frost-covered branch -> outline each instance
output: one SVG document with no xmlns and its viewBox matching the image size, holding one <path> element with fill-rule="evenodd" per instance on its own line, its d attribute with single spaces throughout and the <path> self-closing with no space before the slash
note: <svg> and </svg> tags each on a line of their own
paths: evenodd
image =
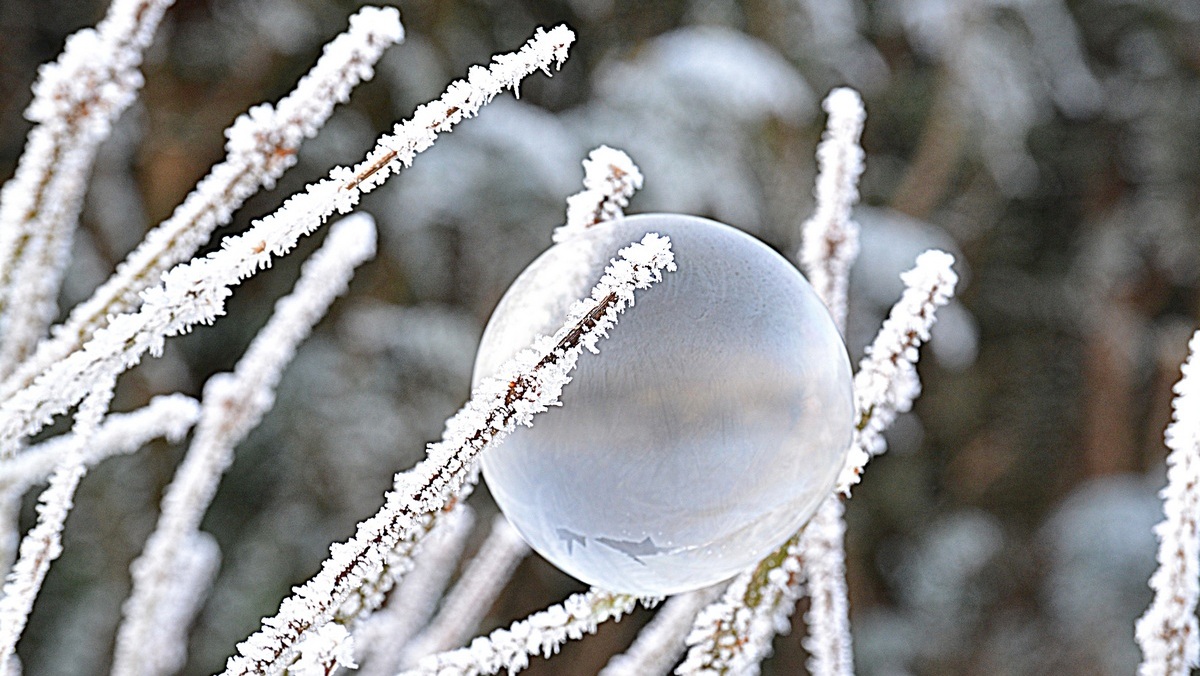
<svg viewBox="0 0 1200 676">
<path fill-rule="evenodd" d="M 41 67 L 33 89 L 34 97 L 24 116 L 34 123 L 16 171 L 0 193 L 0 337 L 0 374 L 5 375 L 31 350 L 57 312 L 56 300 L 97 147 L 109 134 L 117 117 L 132 103 L 144 80 L 139 70 L 143 54 L 171 0 L 114 0 L 106 16 L 95 29 L 83 29 L 69 37 L 58 60 Z"/>
<path fill-rule="evenodd" d="M 599 223 L 621 217 L 632 196 L 643 185 L 643 176 L 637 166 L 625 152 L 602 145 L 590 152 L 588 158 L 583 161 L 584 173 L 584 190 L 567 198 L 566 223 L 554 231 L 552 237 L 555 242 L 563 241 Z"/>
<path fill-rule="evenodd" d="M 89 443 L 82 449 L 84 465 L 90 467 L 109 457 L 134 452 L 153 439 L 161 437 L 173 443 L 182 439 L 199 417 L 200 406 L 196 400 L 181 394 L 154 397 L 145 407 L 126 413 L 111 414 L 105 417 Z M 15 457 L 0 464 L 0 486 L 23 492 L 33 485 L 45 480 L 78 443 L 72 434 L 66 434 L 32 446 Z"/>
<path fill-rule="evenodd" d="M 837 484 L 837 491 L 848 495 L 851 487 L 858 482 L 864 467 L 871 457 L 885 451 L 884 432 L 900 413 L 908 411 L 920 391 L 920 382 L 915 369 L 920 345 L 928 340 L 937 308 L 947 303 L 953 294 L 958 278 L 953 269 L 954 258 L 949 253 L 930 249 L 918 256 L 915 267 L 900 275 L 906 288 L 871 345 L 867 347 L 854 380 L 854 393 L 858 418 L 855 435 L 847 461 Z"/>
<path fill-rule="evenodd" d="M 372 578 L 398 543 L 419 528 L 425 515 L 445 507 L 471 474 L 479 453 L 504 439 L 518 424 L 531 425 L 534 415 L 555 404 L 582 350 L 597 351 L 597 343 L 616 322 L 617 315 L 634 302 L 634 290 L 646 288 L 675 266 L 668 238 L 648 233 L 641 241 L 621 250 L 619 259 L 612 261 L 589 298 L 573 305 L 563 326 L 552 338 L 541 337 L 498 370 L 499 376 L 481 382 L 466 405 L 447 422 L 442 440 L 429 446 L 426 458 L 411 471 L 397 474 L 394 488 L 385 495 L 385 504 L 375 515 L 360 523 L 352 540 L 331 546 L 331 554 L 315 577 L 282 602 L 277 616 L 264 620 L 262 629 L 238 646 L 238 654 L 230 658 L 225 674 L 275 673 L 292 662 L 295 645 L 306 633 L 325 625 L 364 580 Z"/>
<path fill-rule="evenodd" d="M 304 139 L 313 137 L 329 118 L 336 104 L 346 101 L 354 87 L 373 76 L 373 65 L 387 48 L 404 37 L 397 9 L 366 7 L 350 18 L 350 28 L 326 45 L 318 62 L 298 83 L 294 90 L 275 105 L 261 104 L 242 114 L 226 132 L 226 158 L 210 170 L 167 220 L 149 232 L 143 242 L 118 266 L 116 274 L 95 291 L 90 299 L 73 309 L 65 323 L 54 328 L 51 339 L 39 343 L 35 352 L 0 387 L 0 399 L 27 385 L 40 371 L 78 349 L 113 315 L 134 309 L 140 301 L 139 292 L 156 283 L 164 270 L 193 256 L 218 227 L 228 224 L 234 212 L 260 188 L 272 188 L 278 178 L 296 162 L 296 154 Z"/>
<path fill-rule="evenodd" d="M 727 674 L 750 675 L 759 673 L 759 665 L 770 653 L 772 640 L 776 633 L 788 630 L 790 616 L 799 597 L 802 580 L 801 557 L 798 535 L 788 540 L 781 548 L 762 561 L 753 569 L 736 576 L 719 601 L 705 608 L 697 618 L 686 641 L 690 648 L 684 661 L 675 673 L 680 675 L 699 674 Z"/>
<path fill-rule="evenodd" d="M 529 553 L 529 547 L 503 515 L 498 515 L 486 540 L 444 600 L 437 614 L 424 630 L 406 647 L 401 661 L 403 666 L 411 666 L 425 656 L 461 646 L 471 637 L 520 562 Z"/>
<path fill-rule="evenodd" d="M 20 543 L 18 558 L 6 579 L 0 601 L 0 673 L 7 676 L 15 664 L 11 659 L 28 620 L 32 607 L 51 564 L 62 552 L 62 530 L 73 503 L 75 492 L 86 470 L 83 460 L 83 450 L 94 436 L 113 396 L 115 380 L 110 378 L 96 383 L 78 408 L 72 431 L 72 444 L 50 478 L 49 485 L 39 498 L 37 509 L 37 522 Z"/>
<path fill-rule="evenodd" d="M 488 636 L 475 639 L 468 647 L 432 655 L 422 659 L 416 668 L 401 673 L 405 676 L 443 675 L 470 676 L 494 673 L 504 670 L 510 675 L 527 667 L 531 655 L 551 656 L 568 640 L 577 639 L 594 632 L 599 624 L 612 619 L 617 619 L 632 611 L 638 601 L 637 597 L 612 593 L 593 588 L 585 593 L 572 595 L 561 604 L 553 606 L 512 624 L 509 628 L 496 630 Z"/>
<path fill-rule="evenodd" d="M 352 634 L 360 653 L 360 676 L 391 676 L 399 670 L 405 645 L 429 622 L 458 564 L 475 520 L 473 509 L 460 500 L 437 524 L 422 544 L 412 569 L 396 587 L 387 602 Z M 479 605 L 490 605 L 490 601 L 481 600 Z"/>
<path fill-rule="evenodd" d="M 863 170 L 864 154 L 859 142 L 865 119 L 865 113 L 860 96 L 852 89 L 840 88 L 832 91 L 822 104 L 829 116 L 824 137 L 817 150 L 819 172 L 815 189 L 816 206 L 813 214 L 802 227 L 801 263 L 809 281 L 829 309 L 839 328 L 844 331 L 849 271 L 858 253 L 858 225 L 851 219 L 851 209 L 858 200 L 858 180 Z"/>
<path fill-rule="evenodd" d="M 812 673 L 842 673 L 850 667 L 849 639 L 844 618 L 844 555 L 841 550 L 841 506 L 832 507 L 827 499 L 807 528 L 761 562 L 753 571 L 738 575 L 721 601 L 701 613 L 688 640 L 690 650 L 680 674 L 733 673 L 757 673 L 757 664 L 768 655 L 774 632 L 786 630 L 803 582 L 809 577 L 813 601 L 825 607 L 810 611 L 810 641 L 805 641 L 813 655 Z M 919 345 L 928 339 L 936 308 L 948 302 L 957 279 L 950 254 L 929 250 L 918 257 L 916 266 L 901 276 L 907 287 L 861 364 L 855 379 L 856 408 L 859 424 L 849 459 L 837 486 L 840 491 L 849 491 L 846 476 L 857 480 L 869 455 L 861 449 L 882 447 L 882 432 L 893 422 L 897 411 L 907 410 L 918 391 L 912 387 Z M 819 620 L 812 615 L 817 612 L 823 613 Z"/>
<path fill-rule="evenodd" d="M 1190 340 L 1188 357 L 1182 368 L 1182 377 L 1174 388 L 1173 419 L 1165 434 L 1166 444 L 1170 450 L 1167 460 L 1167 485 L 1161 492 L 1165 520 L 1154 528 L 1160 542 L 1157 557 L 1159 567 L 1150 579 L 1150 585 L 1155 593 L 1151 605 L 1136 624 L 1136 637 L 1143 654 L 1138 676 L 1184 676 L 1200 665 L 1200 629 L 1196 616 L 1197 595 L 1200 591 L 1200 529 L 1197 522 L 1200 514 L 1200 377 L 1196 361 L 1200 346 L 1200 332 L 1196 332 Z"/>
<path fill-rule="evenodd" d="M 22 437 L 36 433 L 55 415 L 64 412 L 84 397 L 92 383 L 117 375 L 138 362 L 145 353 L 160 354 L 165 338 L 184 333 L 197 324 L 211 323 L 224 312 L 224 304 L 233 286 L 271 264 L 274 258 L 290 251 L 301 237 L 318 229 L 332 214 L 352 211 L 362 194 L 374 189 L 434 142 L 440 132 L 471 116 L 506 87 L 515 87 L 524 76 L 565 60 L 574 34 L 563 25 L 547 32 L 541 30 L 518 52 L 495 56 L 491 67 L 472 67 L 466 81 L 455 81 L 438 101 L 419 107 L 411 119 L 397 125 L 393 134 L 385 134 L 363 162 L 352 168 L 336 167 L 326 179 L 289 198 L 280 209 L 255 223 L 245 233 L 225 238 L 221 249 L 201 259 L 178 265 L 162 275 L 162 284 L 142 292 L 143 305 L 138 312 L 116 316 L 79 350 L 47 367 L 32 383 L 0 404 L 0 458 L 13 455 Z"/>
<path fill-rule="evenodd" d="M 600 672 L 599 676 L 641 676 L 667 673 L 676 662 L 685 649 L 685 640 L 699 612 L 722 595 L 723 585 L 718 584 L 711 587 L 671 597 L 639 633 L 635 641 L 625 653 L 614 656 Z"/>
<path fill-rule="evenodd" d="M 124 607 L 124 619 L 117 637 L 113 673 L 122 675 L 170 673 L 179 670 L 185 658 L 182 641 L 162 641 L 165 630 L 161 618 L 174 601 L 177 561 L 184 544 L 194 536 L 217 488 L 221 476 L 232 461 L 234 449 L 274 404 L 275 388 L 297 348 L 336 297 L 345 291 L 356 267 L 375 254 L 375 232 L 372 218 L 358 213 L 334 224 L 322 248 L 304 266 L 294 291 L 277 303 L 275 312 L 231 373 L 213 375 L 205 385 L 202 412 L 194 440 L 164 497 L 162 515 L 141 556 L 132 564 L 133 590 Z M 150 645 L 163 648 L 162 652 L 151 650 Z M 184 627 L 176 627 L 182 640 Z"/>
<path fill-rule="evenodd" d="M 859 226 L 851 219 L 851 209 L 858 199 L 858 181 L 863 169 L 864 154 L 859 142 L 865 120 L 865 112 L 860 96 L 853 89 L 839 88 L 829 94 L 822 105 L 828 114 L 826 132 L 817 152 L 819 171 L 815 189 L 816 205 L 814 215 L 803 225 L 801 257 L 804 270 L 840 331 L 845 333 L 849 273 L 859 250 Z M 800 563 L 811 601 L 805 620 L 809 631 L 804 645 L 809 653 L 809 672 L 822 676 L 846 676 L 853 672 L 845 569 L 843 504 L 835 492 L 825 499 L 804 529 L 799 541 Z M 776 607 L 773 612 L 784 617 L 776 624 L 785 624 L 792 605 L 789 599 L 786 607 Z"/>
<path fill-rule="evenodd" d="M 804 618 L 808 633 L 802 643 L 809 654 L 808 669 L 813 676 L 851 676 L 853 672 L 852 637 L 850 628 L 848 592 L 846 578 L 844 538 L 846 527 L 841 496 L 835 492 L 823 501 L 800 535 L 799 548 L 801 564 L 810 602 Z M 788 615 L 793 611 L 794 602 L 789 601 L 785 604 L 778 604 L 775 609 L 778 625 L 786 627 Z"/>
</svg>

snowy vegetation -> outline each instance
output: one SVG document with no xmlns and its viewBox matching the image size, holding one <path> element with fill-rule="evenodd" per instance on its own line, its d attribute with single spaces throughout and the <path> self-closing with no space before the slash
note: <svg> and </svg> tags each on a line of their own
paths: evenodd
<svg viewBox="0 0 1200 676">
<path fill-rule="evenodd" d="M 924 140 L 907 171 L 889 173 L 890 208 L 859 208 L 860 195 L 876 196 L 861 138 L 872 123 L 858 91 L 882 99 L 896 61 L 868 31 L 858 3 L 799 2 L 753 32 L 730 27 L 756 16 L 735 3 L 687 2 L 687 26 L 646 39 L 642 50 L 601 58 L 586 29 L 521 27 L 529 41 L 449 75 L 431 35 L 406 34 L 396 7 L 357 9 L 340 35 L 317 39 L 319 10 L 294 0 L 225 4 L 207 25 L 174 18 L 171 0 L 114 0 L 101 22 L 68 38 L 58 59 L 39 70 L 24 114 L 31 126 L 0 199 L 0 547 L 8 571 L 0 600 L 0 669 L 5 673 L 228 673 L 474 674 L 578 667 L 558 651 L 594 645 L 605 674 L 791 672 L 800 658 L 814 674 L 879 673 L 995 664 L 1015 650 L 1032 670 L 1057 663 L 1041 651 L 1018 648 L 1040 624 L 1000 618 L 979 657 L 962 656 L 993 602 L 970 591 L 1018 546 L 986 510 L 967 507 L 931 520 L 887 562 L 897 603 L 854 611 L 864 563 L 846 548 L 847 516 L 872 482 L 864 467 L 886 449 L 889 429 L 910 456 L 923 427 L 910 413 L 923 389 L 917 360 L 927 342 L 942 372 L 960 372 L 989 357 L 988 328 L 953 298 L 990 224 L 964 224 L 975 200 L 1035 200 L 1043 168 L 1030 139 L 1047 117 L 1126 116 L 1150 179 L 1130 179 L 1128 210 L 1163 215 L 1146 246 L 1165 275 L 1184 285 L 1199 261 L 1186 215 L 1196 208 L 1153 189 L 1185 171 L 1154 130 L 1169 114 L 1155 101 L 1112 112 L 1119 95 L 1175 75 L 1164 47 L 1103 80 L 1088 56 L 1088 24 L 1058 2 L 912 0 L 870 12 L 940 70 Z M 539 564 L 477 486 L 477 458 L 557 401 L 582 350 L 600 351 L 628 305 L 676 268 L 669 239 L 651 234 L 621 250 L 592 289 L 545 335 L 469 394 L 464 390 L 483 312 L 532 252 L 633 210 L 699 213 L 732 222 L 792 252 L 857 358 L 854 437 L 837 486 L 806 526 L 732 581 L 662 600 L 578 587 Z M 164 74 L 164 42 L 178 42 L 183 62 L 237 58 L 206 47 L 203 31 L 223 24 L 246 60 L 326 40 L 317 63 L 274 103 L 256 102 L 225 129 L 225 154 L 157 227 L 127 234 L 163 205 L 147 204 L 129 169 L 157 74 Z M 1200 425 L 1194 369 L 1196 333 L 1174 397 L 1156 574 L 1116 643 L 1099 618 L 1057 630 L 1107 674 L 1132 666 L 1135 633 L 1143 674 L 1186 674 L 1198 661 Z M 1094 582 L 1118 568 L 1110 552 L 1139 550 L 1124 536 L 1160 507 L 1144 487 L 1090 498 L 1083 484 L 1046 518 L 1046 614 L 1084 612 Z M 1112 270 L 1129 275 L 1128 226 L 1111 220 L 1083 243 L 1081 315 L 1104 326 L 1095 359 L 1104 365 L 1136 319 L 1118 280 L 1093 281 Z M 395 99 L 441 87 L 387 132 L 360 107 L 334 114 L 378 70 Z M 590 58 L 590 101 L 574 107 L 552 76 L 579 58 Z M 365 273 L 329 330 L 302 344 L 363 265 Z M 1089 396 L 1124 401 L 1110 369 L 1095 367 Z M 1114 545 L 1086 529 L 1090 513 L 1117 509 Z M 1086 446 L 1091 478 L 1117 473 L 1108 450 Z M 572 14 L 589 29 L 611 8 L 571 2 Z M 614 620 L 654 617 L 618 646 Z M 818 146 L 804 145 L 796 129 L 814 119 L 825 130 Z M 1144 586 L 1149 573 L 1134 565 L 1111 586 Z M 1200 24 L 1182 9 L 1161 9 L 1173 27 Z M 505 97 L 524 88 L 558 113 Z M 954 176 L 959 154 L 974 158 L 971 181 Z M 523 589 L 548 578 L 551 593 L 531 601 Z M 1156 38 L 1136 30 L 1124 55 Z M 145 160 L 151 182 L 170 164 Z M 217 241 L 216 231 L 235 222 L 246 227 Z M 957 397 L 944 378 L 937 400 Z M 780 648 L 789 631 L 803 651 Z M 466 121 L 458 139 L 437 139 Z M 583 191 L 571 176 L 582 159 Z M 1025 306 L 1047 302 L 1027 291 Z"/>
</svg>

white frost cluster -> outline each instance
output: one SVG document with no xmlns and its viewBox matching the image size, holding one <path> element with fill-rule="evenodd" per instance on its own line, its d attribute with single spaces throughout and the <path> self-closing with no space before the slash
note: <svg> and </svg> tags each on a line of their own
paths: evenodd
<svg viewBox="0 0 1200 676">
<path fill-rule="evenodd" d="M 112 315 L 134 309 L 140 301 L 139 293 L 156 282 L 166 269 L 192 257 L 217 228 L 229 223 L 235 211 L 261 188 L 271 189 L 279 177 L 296 162 L 296 154 L 304 139 L 313 137 L 331 115 L 336 104 L 346 102 L 353 88 L 373 76 L 373 65 L 387 48 L 404 37 L 397 9 L 365 7 L 350 18 L 350 28 L 325 46 L 321 58 L 289 94 L 275 105 L 263 103 L 240 115 L 226 132 L 226 159 L 212 168 L 167 220 L 149 232 L 143 242 L 119 265 L 115 274 L 95 291 L 88 300 L 74 308 L 65 322 L 52 330 L 53 339 L 38 344 L 36 351 L 0 387 L 0 395 L 6 396 L 23 387 L 48 366 L 76 350 Z"/>
<path fill-rule="evenodd" d="M 687 638 L 688 654 L 675 673 L 681 676 L 731 674 L 751 676 L 759 673 L 759 665 L 771 653 L 771 641 L 777 633 L 786 632 L 790 627 L 788 619 L 800 595 L 802 573 L 798 537 L 793 536 L 781 550 L 782 557 L 773 563 L 769 557 L 754 568 L 737 576 L 719 600 L 703 610 L 696 619 Z"/>
<path fill-rule="evenodd" d="M 415 669 L 403 672 L 404 676 L 439 676 L 450 674 L 465 676 L 494 673 L 504 670 L 511 674 L 527 667 L 531 655 L 553 656 L 566 640 L 576 640 L 595 631 L 598 625 L 611 619 L 617 619 L 633 610 L 639 600 L 635 597 L 593 589 L 585 593 L 572 595 L 563 602 L 512 624 L 509 628 L 496 630 L 486 637 L 478 637 L 467 647 L 430 656 L 422 660 Z"/>
<path fill-rule="evenodd" d="M 446 596 L 437 614 L 423 631 L 404 649 L 403 666 L 410 666 L 425 656 L 459 646 L 467 640 L 496 600 L 518 565 L 530 551 L 529 547 L 503 515 L 498 515 L 486 540 L 464 570 L 462 576 Z"/>
<path fill-rule="evenodd" d="M 624 248 L 610 264 L 588 300 L 576 302 L 555 337 L 534 340 L 534 347 L 524 350 L 498 370 L 499 376 L 480 383 L 465 406 L 447 422 L 442 440 L 429 446 L 426 458 L 413 469 L 396 475 L 394 488 L 385 495 L 385 504 L 375 515 L 360 523 L 352 540 L 330 546 L 330 555 L 317 575 L 282 602 L 276 616 L 264 620 L 262 628 L 238 646 L 238 654 L 228 659 L 226 676 L 253 674 L 268 670 L 275 664 L 289 664 L 295 655 L 295 644 L 309 632 L 327 623 L 364 580 L 375 576 L 395 546 L 420 528 L 423 517 L 444 507 L 461 489 L 473 471 L 478 454 L 507 436 L 519 424 L 532 425 L 533 416 L 556 404 L 582 349 L 597 351 L 596 344 L 616 322 L 617 315 L 633 302 L 635 289 L 643 289 L 660 280 L 662 271 L 675 269 L 669 239 L 650 233 L 640 242 Z"/>
<path fill-rule="evenodd" d="M 354 646 L 353 639 L 348 630 L 340 624 L 329 623 L 305 636 L 296 647 L 298 658 L 287 670 L 288 676 L 328 676 L 338 671 L 339 667 L 351 669 L 358 667 L 353 658 Z"/>
<path fill-rule="evenodd" d="M 86 471 L 82 449 L 88 445 L 98 429 L 113 395 L 116 379 L 108 378 L 96 382 L 79 407 L 72 430 L 73 441 L 50 478 L 49 485 L 38 498 L 36 523 L 24 537 L 19 547 L 18 558 L 7 575 L 0 599 L 0 674 L 8 676 L 14 664 L 15 649 L 26 625 L 35 600 L 51 564 L 62 552 L 62 530 L 73 503 L 75 492 Z"/>
<path fill-rule="evenodd" d="M 639 676 L 643 674 L 665 674 L 676 663 L 686 647 L 685 640 L 691 629 L 693 622 L 701 610 L 719 598 L 723 590 L 723 585 L 719 584 L 708 588 L 673 596 L 657 611 L 652 621 L 641 630 L 634 642 L 626 652 L 613 657 L 600 672 L 599 676 Z"/>
<path fill-rule="evenodd" d="M 449 512 L 437 521 L 413 558 L 413 565 L 379 610 L 360 622 L 358 628 L 352 630 L 359 656 L 360 676 L 392 676 L 399 671 L 404 649 L 423 626 L 427 626 L 458 564 L 475 522 L 475 512 L 460 499 Z M 491 601 L 480 599 L 478 606 L 491 607 Z"/>
<path fill-rule="evenodd" d="M 1167 485 L 1161 492 L 1165 520 L 1154 528 L 1160 542 L 1157 557 L 1159 567 L 1150 579 L 1150 585 L 1155 593 L 1152 603 L 1136 625 L 1136 637 L 1143 654 L 1138 676 L 1186 675 L 1200 665 L 1200 629 L 1196 616 L 1197 597 L 1200 592 L 1200 437 L 1200 375 L 1196 361 L 1200 348 L 1200 332 L 1196 332 L 1190 340 L 1188 357 L 1182 368 L 1182 377 L 1174 389 L 1176 396 L 1172 403 L 1173 421 L 1166 431 L 1166 443 L 1169 449 Z"/>
<path fill-rule="evenodd" d="M 844 506 L 839 495 L 834 493 L 824 501 L 807 525 L 800 537 L 800 549 L 810 605 L 804 617 L 809 631 L 803 643 L 809 654 L 808 669 L 813 676 L 852 676 L 853 668 L 848 593 L 846 578 L 844 538 L 845 534 Z M 794 604 L 788 603 L 776 609 L 777 626 L 787 626 Z"/>
<path fill-rule="evenodd" d="M 849 271 L 859 251 L 858 235 L 860 227 L 851 219 L 851 209 L 858 200 L 858 181 L 864 167 L 864 153 L 859 142 L 865 120 L 865 111 L 859 94 L 848 87 L 832 90 L 822 105 L 829 116 L 824 137 L 817 150 L 819 172 L 815 189 L 816 206 L 813 214 L 802 226 L 801 264 L 812 286 L 825 303 L 840 330 L 845 328 Z"/>
<path fill-rule="evenodd" d="M 22 437 L 33 434 L 86 395 L 93 383 L 117 374 L 137 363 L 145 353 L 160 354 L 165 338 L 187 332 L 195 325 L 212 323 L 221 314 L 232 287 L 271 264 L 273 258 L 292 250 L 300 238 L 318 229 L 332 214 L 352 211 L 361 195 L 375 188 L 432 143 L 440 132 L 469 117 L 506 87 L 515 87 L 524 76 L 564 60 L 575 35 L 563 25 L 547 32 L 541 30 L 518 52 L 496 56 L 490 68 L 472 67 L 467 80 L 452 83 L 440 100 L 421 106 L 410 120 L 397 125 L 393 134 L 382 136 L 374 150 L 356 168 L 335 167 L 330 177 L 289 198 L 280 209 L 253 224 L 246 232 L 225 239 L 219 252 L 176 266 L 162 275 L 162 284 L 142 292 L 143 305 L 138 312 L 116 316 L 79 351 L 48 366 L 30 385 L 0 404 L 0 458 L 13 455 Z"/>
<path fill-rule="evenodd" d="M 174 571 L 187 542 L 194 538 L 224 471 L 232 463 L 234 449 L 274 404 L 275 388 L 297 348 L 336 297 L 345 291 L 356 267 L 375 254 L 375 231 L 372 217 L 358 213 L 335 224 L 322 248 L 304 265 L 294 291 L 277 303 L 275 313 L 256 337 L 232 373 L 214 374 L 205 385 L 202 411 L 195 438 L 164 497 L 161 516 L 140 557 L 132 564 L 133 590 L 123 609 L 124 618 L 117 637 L 112 673 L 133 675 L 173 673 L 182 666 L 184 653 L 169 644 L 161 654 L 148 647 L 162 644 L 157 638 L 166 632 L 160 620 L 165 608 L 176 602 Z"/>
<path fill-rule="evenodd" d="M 585 173 L 584 190 L 567 198 L 566 224 L 553 231 L 553 241 L 558 242 L 571 238 L 574 234 L 603 222 L 621 217 L 632 196 L 643 184 L 643 177 L 638 167 L 625 152 L 602 145 L 590 152 L 588 158 L 582 161 Z"/>
<path fill-rule="evenodd" d="M 133 102 L 144 80 L 139 70 L 143 55 L 170 0 L 114 0 L 106 16 L 95 29 L 84 29 L 69 37 L 58 61 L 42 66 L 33 88 L 34 98 L 24 115 L 34 124 L 14 175 L 0 193 L 0 331 L 0 373 L 5 375 L 31 350 L 57 312 L 56 300 L 97 147 L 108 135 L 115 119 Z"/>
<path fill-rule="evenodd" d="M 90 467 L 111 456 L 132 453 L 153 439 L 161 437 L 171 442 L 177 442 L 183 438 L 199 418 L 200 406 L 196 400 L 179 393 L 155 397 L 144 407 L 131 412 L 107 415 L 87 446 L 82 449 L 84 464 Z M 58 464 L 64 460 L 70 448 L 77 443 L 73 434 L 66 434 L 30 447 L 15 458 L 0 464 L 0 484 L 4 489 L 22 492 L 31 486 L 46 479 Z"/>
<path fill-rule="evenodd" d="M 937 308 L 947 303 L 953 294 L 958 278 L 953 269 L 954 258 L 949 253 L 931 249 L 918 256 L 915 267 L 901 275 L 906 288 L 875 339 L 867 349 L 854 380 L 854 390 L 859 422 L 846 464 L 838 480 L 837 491 L 848 495 L 852 486 L 859 481 L 863 468 L 872 456 L 883 452 L 886 447 L 883 432 L 894 420 L 897 414 L 908 411 L 921 390 L 915 367 L 918 357 L 918 347 L 928 339 Z"/>
</svg>

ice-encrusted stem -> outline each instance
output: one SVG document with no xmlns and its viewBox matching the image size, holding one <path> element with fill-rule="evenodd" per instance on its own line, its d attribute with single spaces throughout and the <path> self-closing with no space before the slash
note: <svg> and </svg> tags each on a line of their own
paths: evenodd
<svg viewBox="0 0 1200 676">
<path fill-rule="evenodd" d="M 1200 629 L 1196 616 L 1197 597 L 1200 592 L 1200 474 L 1200 380 L 1197 376 L 1197 355 L 1200 351 L 1200 331 L 1194 333 L 1189 343 L 1189 354 L 1182 368 L 1182 376 L 1174 389 L 1176 396 L 1172 402 L 1173 418 L 1165 433 L 1166 444 L 1170 451 L 1167 458 L 1167 485 L 1161 491 L 1165 519 L 1154 528 L 1159 540 L 1157 558 L 1159 566 L 1148 582 L 1154 591 L 1152 603 L 1136 624 L 1136 638 L 1143 656 L 1138 672 L 1139 676 L 1184 676 L 1200 665 Z"/>
<path fill-rule="evenodd" d="M 373 220 L 367 214 L 355 214 L 333 225 L 321 249 L 304 265 L 294 291 L 277 303 L 275 311 L 231 373 L 214 374 L 205 385 L 201 416 L 195 437 L 163 499 L 161 516 L 140 557 L 131 565 L 133 589 L 123 608 L 123 619 L 117 635 L 112 674 L 122 676 L 173 673 L 183 666 L 186 642 L 182 633 L 169 638 L 161 620 L 177 595 L 179 559 L 190 550 L 185 546 L 194 538 L 225 469 L 233 462 L 234 449 L 274 405 L 276 386 L 296 350 L 338 295 L 346 290 L 355 268 L 375 254 L 376 237 Z M 173 626 L 178 633 L 187 627 Z"/>
<path fill-rule="evenodd" d="M 191 258 L 217 228 L 229 223 L 235 211 L 260 188 L 272 188 L 279 177 L 294 164 L 301 142 L 316 135 L 338 104 L 346 101 L 354 87 L 373 76 L 373 65 L 388 47 L 404 37 L 397 9 L 364 7 L 349 19 L 349 29 L 327 44 L 315 66 L 299 81 L 293 91 L 274 105 L 261 103 L 240 116 L 226 131 L 226 158 L 212 168 L 168 218 L 148 233 L 142 243 L 119 265 L 114 275 L 97 289 L 88 300 L 75 307 L 64 323 L 52 328 L 51 337 L 39 343 L 35 351 L 0 386 L 0 401 L 29 384 L 38 373 L 81 347 L 111 316 L 137 308 L 140 292 L 157 282 L 167 268 Z"/>
<path fill-rule="evenodd" d="M 57 61 L 42 66 L 33 88 L 34 98 L 24 114 L 34 124 L 14 175 L 0 191 L 0 377 L 8 374 L 33 348 L 57 313 L 56 301 L 97 148 L 107 138 L 117 117 L 133 102 L 144 81 L 139 66 L 162 17 L 174 0 L 114 0 L 103 20 L 94 28 L 83 29 L 69 37 Z"/>
<path fill-rule="evenodd" d="M 472 66 L 466 81 L 454 81 L 440 99 L 419 107 L 412 118 L 397 125 L 392 134 L 384 134 L 366 158 L 353 168 L 336 167 L 326 179 L 289 198 L 279 210 L 255 222 L 247 232 L 223 239 L 222 248 L 204 258 L 177 265 L 162 275 L 162 284 L 143 291 L 140 310 L 116 316 L 77 352 L 42 369 L 30 385 L 0 403 L 0 458 L 11 457 L 24 437 L 36 433 L 57 415 L 84 398 L 93 383 L 118 374 L 136 364 L 145 353 L 160 354 L 165 338 L 184 333 L 197 324 L 211 323 L 224 312 L 224 304 L 233 287 L 293 248 L 301 237 L 318 229 L 333 213 L 349 213 L 362 195 L 376 188 L 434 142 L 439 133 L 476 114 L 481 107 L 506 88 L 515 87 L 523 77 L 564 61 L 575 35 L 563 25 L 546 32 L 541 30 L 518 52 L 495 56 L 490 67 Z"/>
<path fill-rule="evenodd" d="M 363 582 L 374 577 L 396 545 L 421 527 L 423 517 L 444 508 L 454 498 L 474 468 L 478 455 L 505 438 L 518 424 L 531 425 L 535 415 L 558 403 L 558 398 L 583 350 L 597 351 L 597 342 L 615 325 L 618 314 L 634 302 L 634 290 L 647 288 L 675 266 L 668 238 L 649 233 L 639 242 L 622 249 L 587 298 L 572 305 L 565 322 L 552 338 L 540 337 L 497 370 L 498 375 L 479 383 L 466 405 L 447 422 L 442 440 L 429 446 L 426 457 L 412 470 L 397 474 L 395 484 L 378 513 L 359 524 L 353 537 L 345 543 L 334 544 L 319 572 L 280 605 L 277 615 L 264 619 L 262 628 L 238 646 L 238 653 L 228 660 L 225 676 L 278 672 L 291 663 L 298 640 L 334 620 L 335 613 Z"/>
</svg>

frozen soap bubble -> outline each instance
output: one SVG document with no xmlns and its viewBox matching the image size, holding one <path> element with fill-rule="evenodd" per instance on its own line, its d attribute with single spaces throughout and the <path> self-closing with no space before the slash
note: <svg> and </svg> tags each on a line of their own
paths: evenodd
<svg viewBox="0 0 1200 676">
<path fill-rule="evenodd" d="M 794 266 L 761 242 L 733 228 L 698 217 L 652 213 L 604 223 L 547 250 L 522 273 L 500 301 L 484 333 L 475 366 L 476 383 L 541 334 L 553 334 L 573 301 L 586 296 L 616 251 L 652 231 L 669 236 L 679 269 L 639 295 L 595 354 L 584 352 L 558 407 L 539 415 L 532 428 L 518 427 L 505 442 L 481 455 L 482 471 L 492 494 L 509 520 L 538 553 L 577 579 L 611 591 L 658 596 L 702 588 L 730 577 L 758 561 L 798 530 L 832 489 L 851 437 L 853 410 L 850 366 L 842 340 L 822 302 Z"/>
</svg>

